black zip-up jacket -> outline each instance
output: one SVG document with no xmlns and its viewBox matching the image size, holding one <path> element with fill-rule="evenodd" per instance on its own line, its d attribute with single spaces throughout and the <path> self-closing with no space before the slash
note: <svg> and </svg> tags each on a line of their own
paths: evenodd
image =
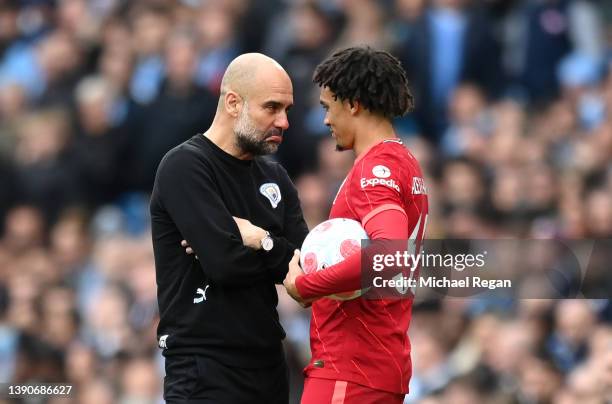
<svg viewBox="0 0 612 404">
<path fill-rule="evenodd" d="M 295 188 L 283 167 L 264 158 L 241 160 L 226 153 L 204 136 L 199 134 L 167 153 L 159 165 L 150 204 L 160 319 L 157 336 L 164 355 L 193 354 L 209 356 L 231 366 L 248 367 L 265 367 L 283 360 L 281 340 L 285 337 L 276 309 L 278 299 L 274 283 L 282 283 L 295 248 L 300 247 L 308 231 Z M 232 216 L 243 218 L 270 232 L 275 242 L 272 251 L 256 251 L 245 246 Z M 196 254 L 188 256 L 180 245 L 182 239 L 187 240 Z"/>
</svg>

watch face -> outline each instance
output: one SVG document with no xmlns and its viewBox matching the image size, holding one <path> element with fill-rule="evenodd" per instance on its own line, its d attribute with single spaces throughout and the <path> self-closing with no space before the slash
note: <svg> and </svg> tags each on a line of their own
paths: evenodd
<svg viewBox="0 0 612 404">
<path fill-rule="evenodd" d="M 268 237 L 267 237 L 262 240 L 262 248 L 266 251 L 270 251 L 273 247 L 273 242 L 272 238 Z"/>
</svg>

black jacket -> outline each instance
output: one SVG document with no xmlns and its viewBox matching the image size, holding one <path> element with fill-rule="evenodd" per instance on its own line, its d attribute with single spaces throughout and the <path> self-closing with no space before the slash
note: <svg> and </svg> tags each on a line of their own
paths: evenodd
<svg viewBox="0 0 612 404">
<path fill-rule="evenodd" d="M 182 353 L 207 355 L 232 366 L 257 367 L 278 363 L 283 358 L 281 341 L 285 336 L 276 311 L 278 300 L 274 283 L 281 283 L 286 274 L 294 249 L 300 247 L 308 231 L 301 210 L 296 190 L 284 169 L 280 165 L 259 157 L 248 161 L 236 159 L 223 151 L 202 135 L 197 135 L 170 151 L 161 162 L 157 173 L 150 206 L 160 314 L 158 336 L 165 355 Z M 274 247 L 270 252 L 258 251 L 245 247 L 232 216 L 244 218 L 274 235 Z M 180 243 L 183 238 L 188 241 L 199 258 L 186 254 Z M 265 196 L 260 189 L 264 184 L 277 184 L 265 187 L 272 195 Z"/>
</svg>

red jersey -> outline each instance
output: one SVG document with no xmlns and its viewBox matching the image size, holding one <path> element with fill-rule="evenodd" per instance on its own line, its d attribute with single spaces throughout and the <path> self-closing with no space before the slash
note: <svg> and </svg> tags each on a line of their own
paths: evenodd
<svg viewBox="0 0 612 404">
<path fill-rule="evenodd" d="M 404 394 L 408 392 L 408 383 L 411 375 L 410 344 L 407 333 L 411 318 L 412 298 L 398 299 L 379 299 L 373 300 L 362 298 L 345 301 L 322 298 L 313 302 L 310 332 L 312 359 L 304 371 L 307 377 L 341 380 L 357 383 L 375 389 Z M 377 144 L 357 159 L 337 193 L 329 218 L 347 218 L 359 221 L 364 228 L 369 220 L 379 213 L 389 209 L 403 210 L 408 220 L 408 235 L 419 246 L 423 237 L 428 211 L 428 202 L 422 175 L 418 162 L 398 139 L 390 139 Z"/>
</svg>

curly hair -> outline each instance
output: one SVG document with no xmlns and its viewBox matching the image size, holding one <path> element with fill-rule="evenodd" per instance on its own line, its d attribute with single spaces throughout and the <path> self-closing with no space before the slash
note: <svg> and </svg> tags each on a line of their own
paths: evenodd
<svg viewBox="0 0 612 404">
<path fill-rule="evenodd" d="M 381 114 L 385 117 L 390 119 L 404 115 L 413 108 L 413 97 L 409 88 L 405 72 L 397 58 L 385 51 L 375 50 L 369 47 L 352 47 L 336 52 L 318 65 L 315 70 L 312 80 L 321 87 L 327 87 L 335 94 L 335 99 L 348 100 L 351 104 L 356 101 L 363 105 L 368 111 Z"/>
</svg>

